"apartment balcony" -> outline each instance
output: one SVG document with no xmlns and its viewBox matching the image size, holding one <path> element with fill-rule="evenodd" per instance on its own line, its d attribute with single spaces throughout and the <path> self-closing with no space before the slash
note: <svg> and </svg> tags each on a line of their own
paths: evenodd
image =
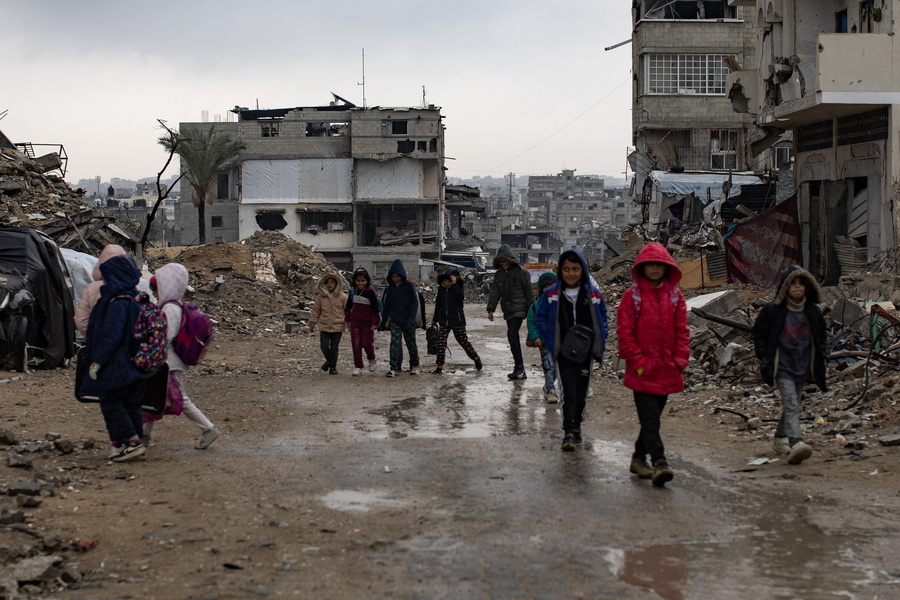
<svg viewBox="0 0 900 600">
<path fill-rule="evenodd" d="M 767 113 L 761 123 L 783 128 L 791 128 L 858 113 L 892 104 L 900 104 L 900 63 L 892 59 L 900 50 L 895 36 L 887 34 L 842 34 L 821 34 L 817 36 L 818 59 L 815 65 L 798 65 L 804 75 L 805 94 L 801 97 L 798 79 L 796 75 L 780 85 L 781 98 L 789 98 Z"/>
</svg>

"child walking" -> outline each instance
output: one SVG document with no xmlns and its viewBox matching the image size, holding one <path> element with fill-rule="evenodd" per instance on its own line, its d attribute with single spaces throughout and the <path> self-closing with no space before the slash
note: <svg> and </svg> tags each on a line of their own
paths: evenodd
<svg viewBox="0 0 900 600">
<path fill-rule="evenodd" d="M 157 298 L 157 302 L 167 319 L 167 354 L 166 363 L 169 368 L 169 377 L 165 413 L 156 415 L 143 412 L 143 423 L 144 445 L 149 446 L 155 423 L 163 418 L 165 414 L 177 415 L 184 414 L 201 432 L 201 436 L 194 447 L 198 449 L 207 449 L 220 435 L 220 431 L 192 401 L 185 391 L 184 374 L 187 366 L 173 349 L 172 343 L 182 327 L 183 307 L 182 301 L 189 281 L 188 270 L 181 263 L 169 263 L 156 270 L 150 282 L 151 290 Z"/>
<path fill-rule="evenodd" d="M 762 308 L 753 326 L 755 353 L 761 364 L 761 375 L 764 382 L 779 388 L 782 404 L 782 415 L 776 429 L 773 445 L 778 454 L 788 455 L 788 463 L 793 465 L 801 463 L 812 455 L 812 448 L 804 442 L 800 422 L 800 402 L 805 384 L 811 380 L 824 392 L 826 388 L 826 325 L 818 303 L 821 293 L 817 282 L 811 273 L 795 265 L 784 271 L 774 300 Z"/>
<path fill-rule="evenodd" d="M 607 310 L 601 291 L 590 283 L 587 264 L 581 252 L 574 248 L 560 254 L 557 270 L 559 283 L 551 285 L 540 298 L 536 312 L 536 324 L 543 344 L 555 360 L 558 378 L 560 382 L 562 422 L 564 433 L 561 449 L 568 452 L 574 451 L 577 445 L 582 443 L 581 425 L 583 420 L 593 361 L 601 362 L 607 336 Z"/>
<path fill-rule="evenodd" d="M 98 299 L 89 317 L 85 346 L 89 368 L 88 377 L 83 384 L 84 391 L 97 392 L 100 399 L 100 407 L 112 445 L 110 458 L 117 463 L 132 460 L 144 454 L 146 450 L 142 442 L 142 403 L 147 378 L 154 373 L 144 373 L 130 360 L 129 343 L 138 313 L 138 304 L 130 299 L 138 296 L 137 284 L 140 278 L 140 273 L 133 259 L 126 255 L 116 255 L 101 263 L 99 268 L 103 282 Z"/>
<path fill-rule="evenodd" d="M 549 403 L 559 403 L 559 396 L 555 388 L 556 371 L 554 358 L 543 342 L 537 327 L 536 316 L 537 307 L 541 297 L 548 287 L 557 283 L 557 275 L 551 271 L 547 271 L 538 278 L 538 294 L 528 311 L 526 322 L 528 334 L 526 345 L 539 348 L 545 383 L 542 389 L 545 401 Z"/>
<path fill-rule="evenodd" d="M 311 333 L 318 326 L 320 333 L 320 347 L 325 359 L 321 369 L 332 375 L 337 374 L 336 366 L 339 353 L 339 345 L 345 326 L 345 309 L 348 298 L 347 294 L 342 291 L 340 282 L 342 278 L 336 273 L 330 272 L 323 275 L 318 284 L 319 295 L 312 309 L 309 325 Z"/>
<path fill-rule="evenodd" d="M 511 380 L 523 380 L 527 378 L 520 340 L 520 328 L 533 301 L 533 293 L 530 275 L 520 264 L 509 244 L 502 244 L 493 260 L 493 266 L 497 270 L 492 280 L 487 305 L 488 320 L 494 321 L 494 312 L 499 302 L 507 327 L 507 338 L 514 363 L 514 370 L 506 376 Z"/>
<path fill-rule="evenodd" d="M 378 328 L 381 318 L 377 296 L 371 284 L 371 278 L 367 270 L 363 268 L 359 268 L 354 271 L 351 279 L 353 287 L 345 309 L 345 318 L 349 328 L 355 369 L 352 375 L 362 375 L 364 366 L 363 357 L 364 350 L 368 361 L 368 370 L 373 373 L 376 368 L 376 361 L 374 345 L 374 331 Z"/>
<path fill-rule="evenodd" d="M 383 308 L 382 321 L 379 327 L 380 331 L 390 328 L 390 370 L 386 373 L 386 377 L 397 377 L 401 371 L 403 359 L 402 341 L 405 340 L 409 353 L 410 375 L 418 375 L 420 371 L 420 364 L 415 335 L 416 317 L 419 310 L 419 302 L 418 293 L 413 283 L 408 280 L 406 271 L 400 259 L 396 259 L 391 265 L 386 281 L 386 287 L 383 298 Z"/>
<path fill-rule="evenodd" d="M 660 419 L 669 394 L 684 390 L 683 373 L 690 359 L 689 334 L 684 296 L 676 286 L 683 276 L 676 262 L 662 244 L 650 242 L 638 253 L 632 268 L 633 285 L 623 294 L 617 313 L 617 331 L 620 355 L 626 363 L 623 385 L 632 390 L 640 427 L 630 464 L 630 471 L 642 478 L 652 480 L 653 485 L 661 487 L 674 478 L 669 467 L 660 433 Z M 652 469 L 645 459 L 650 454 Z"/>
<path fill-rule="evenodd" d="M 433 320 L 439 326 L 438 331 L 436 365 L 433 373 L 442 374 L 444 367 L 448 339 L 451 329 L 456 340 L 466 353 L 468 357 L 474 361 L 476 370 L 482 371 L 482 362 L 467 336 L 464 309 L 464 284 L 457 270 L 438 275 L 437 281 L 439 285 L 436 298 Z"/>
</svg>

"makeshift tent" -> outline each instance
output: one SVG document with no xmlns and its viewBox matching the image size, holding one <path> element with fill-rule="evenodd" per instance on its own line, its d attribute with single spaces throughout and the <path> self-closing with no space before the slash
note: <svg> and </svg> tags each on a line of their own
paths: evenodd
<svg viewBox="0 0 900 600">
<path fill-rule="evenodd" d="M 74 338 L 74 291 L 65 262 L 56 243 L 46 235 L 33 229 L 0 225 L 0 273 L 18 273 L 26 277 L 28 290 L 35 298 L 34 310 L 28 316 L 28 344 L 40 350 L 43 358 L 42 368 L 54 368 L 63 364 L 65 360 L 74 356 L 73 342 Z"/>
</svg>

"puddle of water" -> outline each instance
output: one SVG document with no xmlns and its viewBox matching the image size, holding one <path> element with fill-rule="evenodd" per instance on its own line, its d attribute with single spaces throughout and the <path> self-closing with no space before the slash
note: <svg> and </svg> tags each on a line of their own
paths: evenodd
<svg viewBox="0 0 900 600">
<path fill-rule="evenodd" d="M 337 510 L 367 512 L 373 508 L 396 508 L 404 506 L 408 502 L 388 497 L 386 493 L 374 491 L 365 492 L 356 490 L 334 490 L 325 495 L 322 499 L 324 504 L 328 507 Z"/>
</svg>

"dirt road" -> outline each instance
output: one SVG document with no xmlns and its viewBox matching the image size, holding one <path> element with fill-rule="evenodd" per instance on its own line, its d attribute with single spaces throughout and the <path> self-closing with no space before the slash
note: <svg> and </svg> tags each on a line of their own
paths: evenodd
<svg viewBox="0 0 900 600">
<path fill-rule="evenodd" d="M 0 529 L 0 549 L 10 563 L 58 538 L 53 552 L 86 577 L 48 596 L 56 598 L 425 598 L 476 599 L 561 598 L 835 598 L 874 599 L 900 596 L 898 450 L 892 446 L 853 454 L 836 446 L 818 446 L 812 460 L 794 468 L 781 461 L 751 466 L 754 457 L 774 458 L 765 428 L 751 432 L 725 417 L 709 417 L 712 392 L 673 395 L 662 426 L 676 478 L 665 490 L 629 475 L 627 466 L 637 425 L 630 396 L 609 371 L 595 373 L 583 449 L 562 454 L 557 409 L 543 402 L 537 353 L 529 348 L 528 380 L 511 383 L 503 323 L 470 317 L 470 334 L 487 367 L 478 374 L 453 341 L 446 374 L 384 378 L 384 361 L 376 372 L 353 378 L 348 344 L 337 376 L 322 374 L 315 336 L 266 332 L 251 336 L 222 332 L 205 365 L 191 372 L 187 383 L 195 402 L 222 428 L 223 436 L 205 452 L 192 449 L 197 433 L 184 417 L 167 417 L 156 427 L 147 462 L 113 464 L 106 460 L 105 434 L 98 408 L 71 399 L 71 370 L 36 372 L 0 385 L 3 428 L 14 432 L 19 442 L 0 451 L 30 457 L 32 468 L 0 467 L 0 483 L 53 478 L 66 482 L 36 508 L 24 508 L 31 523 Z M 94 440 L 97 447 L 64 454 L 45 443 L 29 454 L 25 446 L 50 432 L 77 443 Z M 78 541 L 98 543 L 87 553 L 68 549 Z M 386 357 L 387 334 L 378 334 L 379 358 Z M 8 510 L 16 509 L 16 498 L 0 496 Z"/>
</svg>

